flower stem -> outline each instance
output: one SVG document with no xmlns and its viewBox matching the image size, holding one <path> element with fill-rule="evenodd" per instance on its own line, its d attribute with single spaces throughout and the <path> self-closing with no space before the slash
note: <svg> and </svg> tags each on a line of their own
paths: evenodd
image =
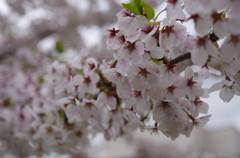
<svg viewBox="0 0 240 158">
<path fill-rule="evenodd" d="M 160 11 L 154 19 L 153 18 L 154 22 L 155 22 L 160 14 L 165 11 L 167 10 L 165 9 L 161 11 Z"/>
<path fill-rule="evenodd" d="M 226 77 L 228 77 L 227 73 L 226 72 L 225 68 L 221 59 L 221 56 L 217 57 L 217 58 L 220 63 L 222 69 Z"/>
</svg>

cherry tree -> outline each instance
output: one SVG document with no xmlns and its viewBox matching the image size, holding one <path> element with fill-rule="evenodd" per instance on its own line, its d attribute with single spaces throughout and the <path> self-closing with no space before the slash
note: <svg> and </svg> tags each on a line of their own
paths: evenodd
<svg viewBox="0 0 240 158">
<path fill-rule="evenodd" d="M 107 12 L 101 11 L 97 4 L 102 2 L 92 0 L 88 2 L 90 10 L 80 10 L 76 4 L 69 0 L 56 2 L 45 0 L 41 2 L 24 0 L 24 3 L 17 1 L 5 1 L 12 10 L 8 12 L 10 18 L 3 14 L 1 20 L 0 84 L 0 140 L 7 151 L 22 155 L 39 154 L 53 150 L 64 153 L 78 154 L 91 143 L 91 139 L 102 133 L 107 141 L 123 136 L 130 136 L 136 130 L 160 132 L 174 141 L 180 134 L 189 137 L 194 127 L 202 127 L 208 122 L 211 116 L 208 112 L 208 104 L 201 99 L 208 98 L 211 92 L 220 90 L 219 97 L 225 102 L 230 102 L 235 95 L 240 96 L 240 67 L 238 63 L 240 59 L 240 32 L 239 28 L 240 22 L 239 12 L 240 0 L 172 0 L 148 1 L 136 0 L 120 5 L 115 1 L 104 1 L 110 8 Z M 116 22 L 113 28 L 109 28 L 101 34 L 104 42 L 95 49 L 87 48 L 81 33 L 82 28 L 92 25 L 103 26 L 111 22 Z M 42 16 L 28 21 L 28 31 L 22 32 L 16 19 L 24 19 L 37 10 L 43 12 Z M 203 88 L 202 84 L 211 74 L 220 75 L 222 71 L 224 78 L 221 82 L 215 83 L 209 88 Z M 49 38 L 53 41 L 54 49 L 45 50 L 40 48 Z M 184 23 L 193 21 L 196 34 L 191 34 Z M 150 6 L 158 5 L 167 6 L 158 13 Z M 112 7 L 119 11 L 115 16 Z M 26 150 L 19 150 L 23 143 Z M 165 18 L 160 15 L 166 13 Z"/>
</svg>

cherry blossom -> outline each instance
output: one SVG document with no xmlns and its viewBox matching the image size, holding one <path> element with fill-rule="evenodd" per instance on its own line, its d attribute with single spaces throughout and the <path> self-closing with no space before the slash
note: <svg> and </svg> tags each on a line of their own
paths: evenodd
<svg viewBox="0 0 240 158">
<path fill-rule="evenodd" d="M 199 37 L 196 41 L 196 48 L 192 50 L 191 55 L 192 53 L 192 58 L 191 58 L 194 64 L 201 66 L 205 65 L 209 57 L 210 54 L 213 57 L 217 57 L 219 53 L 217 49 L 210 41 L 205 38 L 207 37 Z"/>
<path fill-rule="evenodd" d="M 174 140 L 181 135 L 190 136 L 194 127 L 202 127 L 211 119 L 208 113 L 209 105 L 201 99 L 207 98 L 209 93 L 220 90 L 219 97 L 225 102 L 230 102 L 234 96 L 240 96 L 240 68 L 239 64 L 240 36 L 239 28 L 240 24 L 239 12 L 240 0 L 165 0 L 166 8 L 158 13 L 147 3 L 140 0 L 124 4 L 121 9 L 116 5 L 120 12 L 108 19 L 106 14 L 112 15 L 113 9 L 107 13 L 94 12 L 94 16 L 86 16 L 94 9 L 92 8 L 76 15 L 75 5 L 66 10 L 68 3 L 61 1 L 61 13 L 55 2 L 43 2 L 43 4 L 48 3 L 49 7 L 44 7 L 49 13 L 49 17 L 30 20 L 27 31 L 16 31 L 22 29 L 14 22 L 15 16 L 26 16 L 28 8 L 34 9 L 43 5 L 28 1 L 27 11 L 20 3 L 13 3 L 5 2 L 12 8 L 12 13 L 1 21 L 2 34 L 0 44 L 1 49 L 0 56 L 0 138 L 10 146 L 13 140 L 20 142 L 29 149 L 29 153 L 20 157 L 27 157 L 31 153 L 55 151 L 75 154 L 91 145 L 91 139 L 101 133 L 107 141 L 123 136 L 129 136 L 138 129 L 159 133 L 160 132 Z M 84 44 L 87 40 L 80 37 L 83 24 L 87 28 L 93 24 L 98 23 L 99 28 L 112 27 L 100 35 L 106 36 L 106 41 L 100 38 L 100 44 L 104 43 L 106 47 L 97 45 L 90 49 Z M 209 88 L 202 88 L 203 83 L 213 74 L 222 77 L 221 81 L 215 83 Z M 46 38 L 51 38 L 56 44 L 49 50 L 40 49 L 41 44 Z M 197 35 L 193 35 L 185 24 L 190 20 L 194 23 L 193 29 Z M 158 16 L 166 11 L 166 17 Z M 87 37 L 94 37 L 86 31 Z M 109 25 L 113 20 L 117 23 Z M 108 3 L 115 4 L 115 0 Z M 54 11 L 48 9 L 52 7 Z"/>
</svg>

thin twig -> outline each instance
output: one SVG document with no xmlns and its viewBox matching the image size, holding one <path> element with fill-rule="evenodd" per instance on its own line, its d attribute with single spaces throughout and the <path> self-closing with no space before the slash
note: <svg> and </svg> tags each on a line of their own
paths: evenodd
<svg viewBox="0 0 240 158">
<path fill-rule="evenodd" d="M 177 64 L 183 61 L 191 58 L 191 54 L 192 53 L 188 52 L 184 54 L 180 56 L 179 56 L 176 58 L 170 61 L 174 64 Z M 216 36 L 214 32 L 213 32 L 209 34 L 209 39 L 213 42 L 217 42 L 215 41 L 219 40 L 219 37 Z M 165 60 L 162 61 L 164 62 L 162 63 L 167 64 L 167 61 Z"/>
</svg>

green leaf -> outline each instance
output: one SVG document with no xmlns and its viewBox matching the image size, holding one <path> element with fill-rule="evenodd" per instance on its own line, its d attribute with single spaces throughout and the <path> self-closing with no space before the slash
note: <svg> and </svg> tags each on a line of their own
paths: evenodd
<svg viewBox="0 0 240 158">
<path fill-rule="evenodd" d="M 38 79 L 39 84 L 43 84 L 44 82 L 44 78 L 41 76 L 39 76 Z"/>
<path fill-rule="evenodd" d="M 131 2 L 135 4 L 138 8 L 139 11 L 142 16 L 143 14 L 143 10 L 142 3 L 141 5 L 142 0 L 132 0 Z"/>
<path fill-rule="evenodd" d="M 131 0 L 131 3 L 136 3 L 137 4 L 138 2 L 140 5 L 142 0 Z"/>
<path fill-rule="evenodd" d="M 147 3 L 143 1 L 141 3 L 143 8 L 144 8 L 145 11 L 148 19 L 149 20 L 153 19 L 155 15 L 155 13 L 152 7 Z"/>
<path fill-rule="evenodd" d="M 68 124 L 68 119 L 64 111 L 62 110 L 58 110 L 58 112 L 60 120 L 64 122 L 64 124 Z"/>
<path fill-rule="evenodd" d="M 55 50 L 60 53 L 63 53 L 65 50 L 65 48 L 63 44 L 61 43 L 63 42 L 57 41 L 55 44 Z"/>
<path fill-rule="evenodd" d="M 123 7 L 127 10 L 135 14 L 136 15 L 142 15 L 142 10 L 141 12 L 137 4 L 135 3 L 128 3 L 126 4 L 122 3 Z"/>
<path fill-rule="evenodd" d="M 3 103 L 6 105 L 10 105 L 12 102 L 10 97 L 5 98 L 3 99 Z"/>
<path fill-rule="evenodd" d="M 65 117 L 65 112 L 62 110 L 58 110 L 58 113 L 61 121 L 65 122 L 66 116 Z"/>
</svg>

